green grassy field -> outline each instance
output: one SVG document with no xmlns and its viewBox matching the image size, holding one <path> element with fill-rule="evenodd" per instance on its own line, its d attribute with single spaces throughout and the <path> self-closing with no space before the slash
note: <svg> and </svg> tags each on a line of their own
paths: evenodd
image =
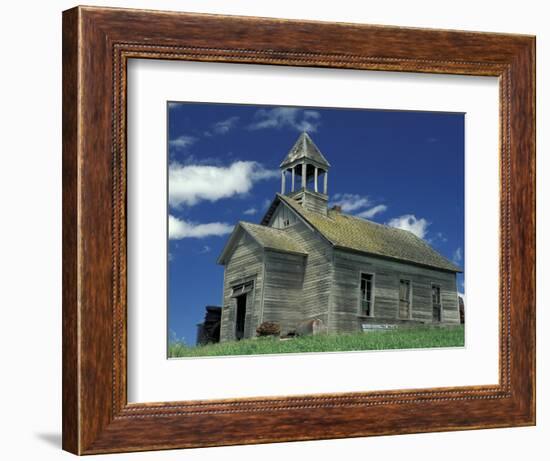
<svg viewBox="0 0 550 461">
<path fill-rule="evenodd" d="M 464 347 L 464 325 L 458 326 L 436 328 L 422 327 L 408 328 L 386 331 L 377 331 L 365 333 L 361 332 L 350 334 L 307 336 L 286 340 L 281 340 L 269 337 L 231 342 L 211 344 L 202 346 L 190 347 L 179 341 L 172 341 L 169 345 L 169 358 L 188 357 L 242 355 L 317 352 L 353 351 L 421 348 L 442 347 Z"/>
</svg>

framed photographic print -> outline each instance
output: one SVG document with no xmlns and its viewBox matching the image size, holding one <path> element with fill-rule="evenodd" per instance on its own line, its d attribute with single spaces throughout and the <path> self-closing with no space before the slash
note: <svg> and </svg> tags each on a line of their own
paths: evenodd
<svg viewBox="0 0 550 461">
<path fill-rule="evenodd" d="M 71 453 L 85 454 L 530 425 L 535 423 L 535 234 L 534 38 L 527 36 L 84 7 L 63 12 L 63 447 Z"/>
</svg>

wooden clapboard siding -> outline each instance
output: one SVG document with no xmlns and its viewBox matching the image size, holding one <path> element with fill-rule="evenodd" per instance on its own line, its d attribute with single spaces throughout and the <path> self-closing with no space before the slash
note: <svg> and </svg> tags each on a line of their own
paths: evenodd
<svg viewBox="0 0 550 461">
<path fill-rule="evenodd" d="M 285 206 L 279 206 L 274 213 L 271 219 L 270 226 L 279 229 L 283 229 L 288 226 L 297 223 L 298 219 L 296 213 Z"/>
<path fill-rule="evenodd" d="M 303 222 L 299 221 L 294 225 L 286 229 L 289 235 L 301 245 L 307 253 L 307 261 L 304 272 L 302 293 L 300 305 L 302 306 L 302 321 L 315 318 L 322 319 L 326 326 L 328 312 L 329 300 L 331 290 L 332 268 L 332 248 L 330 244 L 320 236 L 309 228 Z"/>
<path fill-rule="evenodd" d="M 305 262 L 305 256 L 265 250 L 265 273 L 263 297 L 263 312 L 258 320 L 258 324 L 264 321 L 274 321 L 280 324 L 282 334 L 286 334 L 289 330 L 294 330 L 302 317 L 302 292 L 304 280 Z"/>
<path fill-rule="evenodd" d="M 304 191 L 302 199 L 304 208 L 319 213 L 326 215 L 327 213 L 327 197 L 320 194 L 314 193 L 310 191 Z"/>
<path fill-rule="evenodd" d="M 442 286 L 441 292 L 442 314 L 442 322 L 460 323 L 460 317 L 458 301 L 458 297 L 456 289 L 451 288 L 445 289 Z M 456 286 L 456 282 L 455 280 L 454 286 Z"/>
<path fill-rule="evenodd" d="M 236 300 L 231 297 L 232 287 L 247 280 L 254 279 L 255 283 L 253 291 L 247 295 L 247 299 L 245 323 L 245 337 L 253 337 L 261 312 L 261 306 L 264 272 L 264 261 L 263 248 L 244 232 L 236 244 L 229 260 L 225 267 L 222 318 L 222 322 L 220 334 L 220 341 L 235 340 Z"/>
<path fill-rule="evenodd" d="M 331 296 L 331 310 L 329 330 L 341 332 L 352 331 L 360 327 L 358 316 L 360 312 L 360 276 L 361 272 L 374 274 L 374 305 L 373 309 L 374 318 L 383 321 L 394 321 L 399 320 L 399 286 L 400 280 L 410 280 L 412 293 L 412 311 L 411 320 L 427 323 L 432 323 L 432 311 L 431 288 L 433 283 L 441 286 L 442 322 L 459 323 L 458 302 L 456 288 L 456 273 L 441 271 L 391 260 L 351 252 L 340 249 L 334 249 L 334 257 L 333 276 Z"/>
</svg>

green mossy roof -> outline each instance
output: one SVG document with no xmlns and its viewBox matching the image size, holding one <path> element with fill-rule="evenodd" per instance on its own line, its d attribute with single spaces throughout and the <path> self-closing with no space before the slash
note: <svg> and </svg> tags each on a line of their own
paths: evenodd
<svg viewBox="0 0 550 461">
<path fill-rule="evenodd" d="M 262 247 L 278 251 L 287 252 L 306 255 L 307 253 L 298 243 L 283 230 L 247 222 L 239 222 L 243 229 L 251 235 Z"/>
<path fill-rule="evenodd" d="M 327 215 L 307 210 L 291 198 L 278 194 L 278 198 L 292 209 L 336 247 L 382 256 L 455 272 L 463 272 L 460 268 L 434 250 L 422 239 L 410 232 L 356 217 L 334 210 L 329 210 Z"/>
</svg>

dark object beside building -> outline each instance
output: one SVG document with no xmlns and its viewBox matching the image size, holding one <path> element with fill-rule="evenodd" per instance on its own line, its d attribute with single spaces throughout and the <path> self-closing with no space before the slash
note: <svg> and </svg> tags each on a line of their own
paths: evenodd
<svg viewBox="0 0 550 461">
<path fill-rule="evenodd" d="M 203 345 L 211 343 L 216 343 L 220 341 L 221 310 L 221 306 L 206 306 L 205 311 L 205 320 L 201 323 L 197 324 L 197 336 L 196 345 Z"/>
<path fill-rule="evenodd" d="M 280 327 L 278 323 L 276 322 L 263 322 L 256 330 L 257 336 L 261 337 L 270 336 L 279 336 L 280 334 Z"/>
</svg>

